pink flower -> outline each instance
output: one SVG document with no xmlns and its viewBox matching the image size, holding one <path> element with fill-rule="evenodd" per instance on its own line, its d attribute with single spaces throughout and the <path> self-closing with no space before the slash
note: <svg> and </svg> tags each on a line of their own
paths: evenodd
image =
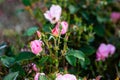
<svg viewBox="0 0 120 80">
<path fill-rule="evenodd" d="M 54 24 L 59 21 L 61 14 L 61 10 L 62 10 L 60 6 L 58 5 L 53 5 L 49 8 L 51 9 L 45 12 L 47 13 L 44 13 L 45 18 L 49 20 L 52 24 Z"/>
<path fill-rule="evenodd" d="M 75 76 L 71 74 L 67 74 L 63 75 L 60 74 L 56 76 L 58 77 L 54 80 L 77 80 Z"/>
<path fill-rule="evenodd" d="M 120 13 L 118 12 L 112 12 L 111 15 L 111 19 L 113 23 L 116 23 L 120 18 Z"/>
<path fill-rule="evenodd" d="M 36 76 L 35 74 L 34 80 L 38 80 L 40 75 L 40 73 L 36 73 Z"/>
<path fill-rule="evenodd" d="M 60 36 L 59 35 L 59 23 L 55 26 L 56 27 L 52 29 L 52 35 L 56 37 Z"/>
<path fill-rule="evenodd" d="M 62 21 L 61 23 L 62 27 L 61 34 L 65 34 L 67 31 L 68 27 L 68 23 L 66 21 Z"/>
<path fill-rule="evenodd" d="M 38 69 L 36 65 L 37 64 L 32 63 L 32 70 L 36 72 L 38 71 Z"/>
<path fill-rule="evenodd" d="M 104 61 L 108 56 L 113 54 L 115 51 L 115 47 L 111 44 L 105 45 L 107 44 L 102 43 L 102 45 L 101 43 L 96 53 L 97 61 L 101 60 Z"/>
<path fill-rule="evenodd" d="M 60 34 L 65 34 L 67 31 L 68 27 L 68 23 L 66 21 L 62 21 L 61 23 L 58 22 L 55 27 L 54 29 L 53 27 L 52 34 L 57 37 L 58 37 L 60 32 Z M 60 23 L 62 27 L 61 32 L 60 30 Z"/>
<path fill-rule="evenodd" d="M 36 73 L 35 78 L 34 76 L 34 80 L 38 80 L 39 78 L 39 76 L 44 75 L 46 74 L 42 73 Z"/>
<path fill-rule="evenodd" d="M 32 40 L 30 44 L 32 52 L 37 55 L 38 54 L 42 51 L 42 44 L 43 42 L 39 40 L 34 40 L 33 42 Z"/>
<path fill-rule="evenodd" d="M 41 36 L 41 32 L 39 31 L 37 31 L 37 35 L 40 39 Z"/>
<path fill-rule="evenodd" d="M 111 55 L 114 54 L 115 50 L 116 50 L 114 45 L 110 44 L 108 44 L 108 48 L 110 49 L 110 52 L 109 52 Z"/>
</svg>

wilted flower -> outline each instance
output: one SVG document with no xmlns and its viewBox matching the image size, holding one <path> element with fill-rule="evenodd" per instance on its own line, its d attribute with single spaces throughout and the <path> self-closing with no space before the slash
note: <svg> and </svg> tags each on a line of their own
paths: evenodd
<svg viewBox="0 0 120 80">
<path fill-rule="evenodd" d="M 104 61 L 108 56 L 113 54 L 115 51 L 115 47 L 111 44 L 105 45 L 107 44 L 102 43 L 102 45 L 101 43 L 96 53 L 97 61 L 101 60 Z"/>
<path fill-rule="evenodd" d="M 77 80 L 75 76 L 71 74 L 66 74 L 64 75 L 58 74 L 56 79 L 54 80 Z"/>
<path fill-rule="evenodd" d="M 111 18 L 112 22 L 116 23 L 120 18 L 120 13 L 118 12 L 112 12 L 111 14 Z"/>
<path fill-rule="evenodd" d="M 35 78 L 34 76 L 34 80 L 39 80 L 39 76 L 44 75 L 46 74 L 43 73 L 36 73 Z"/>
<path fill-rule="evenodd" d="M 31 41 L 30 46 L 33 53 L 37 55 L 38 54 L 42 51 L 42 44 L 43 42 L 39 40 L 33 40 L 35 41 Z"/>
<path fill-rule="evenodd" d="M 61 14 L 61 10 L 62 10 L 60 6 L 58 5 L 53 5 L 49 8 L 51 9 L 45 12 L 47 13 L 44 13 L 45 18 L 49 20 L 52 24 L 54 24 L 59 21 Z"/>
</svg>

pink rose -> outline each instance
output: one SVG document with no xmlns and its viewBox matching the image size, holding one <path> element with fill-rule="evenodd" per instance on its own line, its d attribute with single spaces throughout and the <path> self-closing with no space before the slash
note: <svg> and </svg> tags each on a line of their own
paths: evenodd
<svg viewBox="0 0 120 80">
<path fill-rule="evenodd" d="M 59 23 L 56 24 L 58 25 L 54 26 L 56 27 L 52 29 L 52 35 L 56 37 L 60 36 L 59 35 Z"/>
<path fill-rule="evenodd" d="M 105 45 L 107 44 L 102 43 L 102 45 L 101 43 L 96 53 L 96 55 L 97 61 L 101 60 L 104 61 L 108 56 L 113 54 L 115 51 L 115 47 L 111 44 Z"/>
<path fill-rule="evenodd" d="M 55 27 L 54 29 L 53 27 L 52 34 L 57 37 L 58 37 L 60 32 L 60 34 L 65 34 L 67 31 L 68 27 L 68 23 L 66 21 L 62 21 L 61 23 L 58 22 Z M 60 23 L 62 27 L 61 32 L 60 30 Z"/>
<path fill-rule="evenodd" d="M 67 31 L 68 27 L 68 23 L 66 21 L 62 21 L 61 23 L 62 27 L 61 34 L 65 34 Z"/>
<path fill-rule="evenodd" d="M 46 74 L 42 73 L 36 73 L 35 78 L 34 76 L 34 80 L 38 80 L 39 78 L 39 76 L 44 75 Z"/>
<path fill-rule="evenodd" d="M 58 77 L 54 80 L 77 80 L 75 76 L 71 74 L 67 74 L 63 75 L 60 74 L 56 76 Z"/>
<path fill-rule="evenodd" d="M 112 12 L 111 15 L 111 19 L 113 23 L 116 23 L 120 18 L 120 13 L 118 12 Z"/>
<path fill-rule="evenodd" d="M 42 51 L 42 41 L 38 40 L 34 40 L 33 42 L 32 40 L 30 44 L 32 52 L 37 55 L 38 54 Z"/>
<path fill-rule="evenodd" d="M 49 8 L 51 9 L 45 12 L 47 13 L 44 13 L 45 18 L 49 20 L 52 24 L 54 24 L 59 21 L 61 14 L 61 10 L 62 10 L 60 6 L 58 5 L 53 5 Z"/>
</svg>

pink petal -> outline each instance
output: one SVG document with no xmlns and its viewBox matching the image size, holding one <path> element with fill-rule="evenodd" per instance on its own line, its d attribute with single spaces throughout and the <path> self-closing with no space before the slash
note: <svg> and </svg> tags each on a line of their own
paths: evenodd
<svg viewBox="0 0 120 80">
<path fill-rule="evenodd" d="M 62 27 L 61 34 L 65 34 L 67 32 L 68 28 L 68 23 L 66 21 L 62 21 L 61 23 Z"/>
<path fill-rule="evenodd" d="M 111 55 L 114 54 L 115 50 L 116 50 L 114 45 L 110 44 L 108 44 L 108 47 L 110 52 L 109 52 Z"/>
<path fill-rule="evenodd" d="M 40 75 L 40 73 L 36 73 L 36 76 L 35 74 L 34 80 L 38 80 Z"/>
</svg>

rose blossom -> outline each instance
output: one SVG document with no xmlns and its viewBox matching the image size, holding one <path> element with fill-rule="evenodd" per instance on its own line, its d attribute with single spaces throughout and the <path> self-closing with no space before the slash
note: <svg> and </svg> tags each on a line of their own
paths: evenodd
<svg viewBox="0 0 120 80">
<path fill-rule="evenodd" d="M 33 53 L 37 55 L 38 54 L 42 51 L 42 41 L 38 40 L 33 40 L 35 41 L 31 41 L 30 46 Z"/>
<path fill-rule="evenodd" d="M 55 80 L 77 80 L 75 76 L 71 74 L 66 74 L 64 75 L 58 74 Z"/>
<path fill-rule="evenodd" d="M 67 31 L 68 27 L 68 23 L 66 21 L 62 21 L 61 24 L 62 27 L 61 34 L 65 34 Z"/>
<path fill-rule="evenodd" d="M 111 44 L 105 45 L 107 44 L 101 43 L 96 53 L 96 54 L 97 61 L 101 60 L 104 61 L 108 56 L 113 54 L 115 51 L 115 47 Z"/>
<path fill-rule="evenodd" d="M 112 21 L 112 22 L 116 23 L 120 18 L 120 13 L 118 12 L 112 12 L 110 16 Z"/>
<path fill-rule="evenodd" d="M 52 29 L 52 34 L 57 37 L 59 36 L 59 32 L 61 34 L 65 34 L 67 31 L 68 27 L 68 23 L 65 21 L 60 22 L 62 23 L 58 22 L 55 27 L 55 28 Z M 61 28 L 62 28 L 60 32 L 60 26 L 61 24 Z"/>
<path fill-rule="evenodd" d="M 61 10 L 62 10 L 60 6 L 58 5 L 53 5 L 49 8 L 51 9 L 45 12 L 47 13 L 44 13 L 45 18 L 49 20 L 52 24 L 54 24 L 59 21 L 61 14 Z"/>
<path fill-rule="evenodd" d="M 60 36 L 59 35 L 59 23 L 57 23 L 55 27 L 55 28 L 52 29 L 52 35 L 56 37 Z"/>
</svg>

